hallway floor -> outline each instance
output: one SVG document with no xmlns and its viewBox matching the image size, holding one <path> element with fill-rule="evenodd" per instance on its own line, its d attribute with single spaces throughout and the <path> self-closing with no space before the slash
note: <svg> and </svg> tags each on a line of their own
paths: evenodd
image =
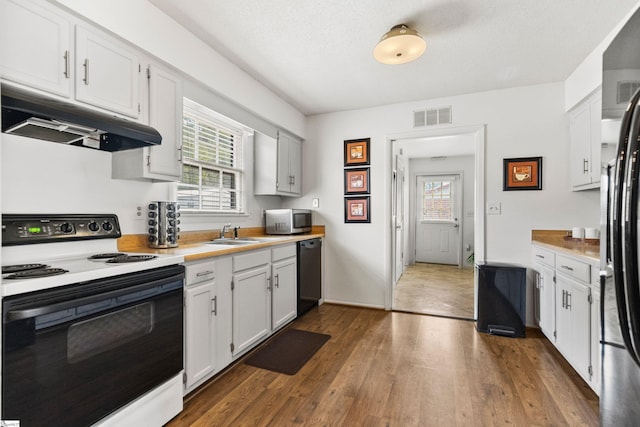
<svg viewBox="0 0 640 427">
<path fill-rule="evenodd" d="M 417 263 L 408 266 L 396 286 L 394 293 L 393 310 L 466 319 L 473 319 L 474 313 L 474 268 L 461 269 L 456 266 L 424 263 Z"/>
</svg>

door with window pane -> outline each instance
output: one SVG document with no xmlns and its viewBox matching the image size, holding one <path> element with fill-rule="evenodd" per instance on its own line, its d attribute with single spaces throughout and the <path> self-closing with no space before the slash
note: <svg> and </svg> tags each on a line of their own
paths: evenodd
<svg viewBox="0 0 640 427">
<path fill-rule="evenodd" d="M 459 223 L 461 204 L 461 174 L 452 174 L 450 175 L 422 175 L 417 177 L 416 198 L 416 234 L 415 238 L 416 256 L 416 262 L 460 265 L 460 230 Z"/>
</svg>

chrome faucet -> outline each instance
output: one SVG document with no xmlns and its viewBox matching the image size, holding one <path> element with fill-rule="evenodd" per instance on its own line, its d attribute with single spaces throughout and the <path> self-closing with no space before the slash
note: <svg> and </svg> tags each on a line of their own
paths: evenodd
<svg viewBox="0 0 640 427">
<path fill-rule="evenodd" d="M 230 229 L 231 225 L 230 223 L 223 225 L 223 227 L 220 232 L 220 238 L 223 239 L 225 238 L 225 233 Z"/>
</svg>

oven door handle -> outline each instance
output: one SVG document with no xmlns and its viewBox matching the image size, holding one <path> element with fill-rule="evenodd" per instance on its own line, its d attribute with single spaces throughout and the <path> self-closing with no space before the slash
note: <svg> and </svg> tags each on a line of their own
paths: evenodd
<svg viewBox="0 0 640 427">
<path fill-rule="evenodd" d="M 56 312 L 94 303 L 105 300 L 133 294 L 140 293 L 140 298 L 133 297 L 117 305 L 121 306 L 127 303 L 156 296 L 183 288 L 182 281 L 176 280 L 176 277 L 169 277 L 138 285 L 131 286 L 97 294 L 68 300 L 46 305 L 39 305 L 32 307 L 10 310 L 6 312 L 5 323 L 32 318 Z M 163 286 L 168 284 L 172 286 Z"/>
</svg>

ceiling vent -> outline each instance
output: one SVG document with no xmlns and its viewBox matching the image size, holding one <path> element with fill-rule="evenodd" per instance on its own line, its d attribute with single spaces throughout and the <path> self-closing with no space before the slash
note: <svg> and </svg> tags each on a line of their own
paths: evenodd
<svg viewBox="0 0 640 427">
<path fill-rule="evenodd" d="M 414 127 L 418 127 L 431 126 L 442 124 L 452 124 L 452 117 L 451 106 L 447 106 L 449 107 L 445 107 L 415 111 L 414 112 Z"/>
<path fill-rule="evenodd" d="M 617 84 L 617 103 L 620 104 L 624 103 L 625 104 L 629 102 L 632 96 L 640 87 L 640 81 L 619 81 Z"/>
</svg>

